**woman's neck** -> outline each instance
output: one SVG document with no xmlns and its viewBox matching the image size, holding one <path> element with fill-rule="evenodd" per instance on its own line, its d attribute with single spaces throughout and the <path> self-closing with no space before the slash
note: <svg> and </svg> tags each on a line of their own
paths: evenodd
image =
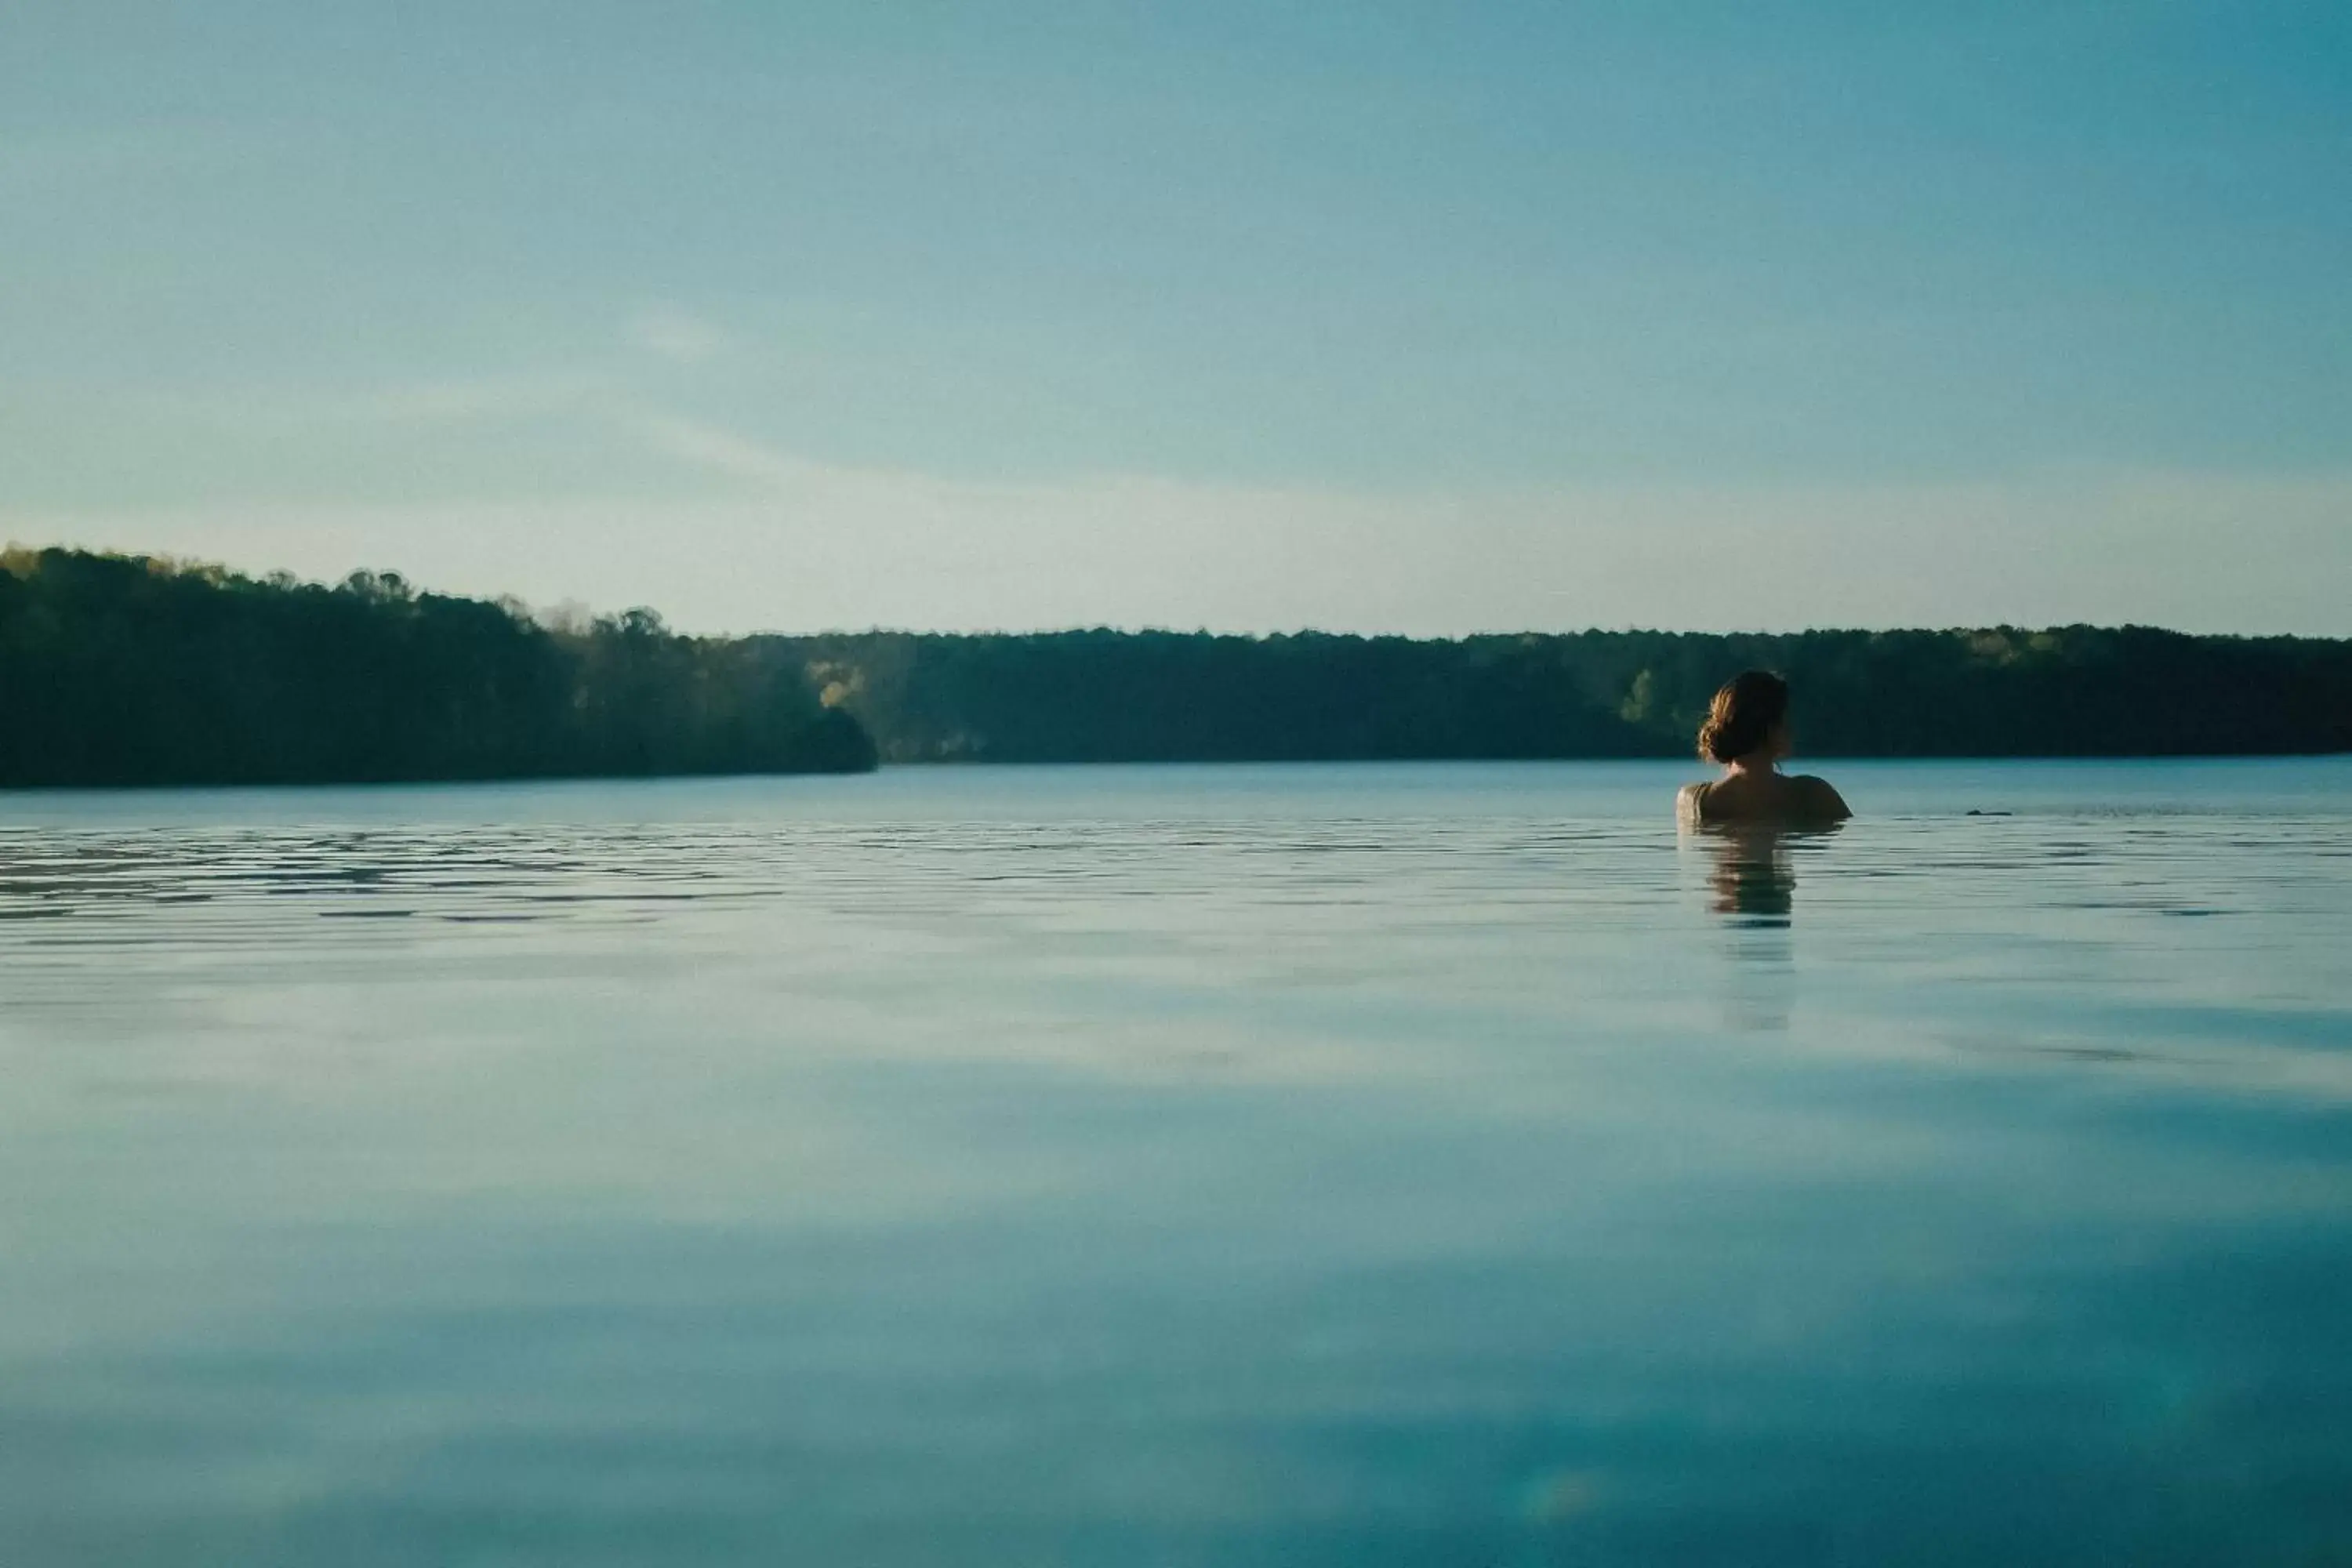
<svg viewBox="0 0 2352 1568">
<path fill-rule="evenodd" d="M 1737 759 L 1726 764 L 1727 775 L 1734 777 L 1769 775 L 1776 771 L 1777 760 L 1768 756 Z"/>
</svg>

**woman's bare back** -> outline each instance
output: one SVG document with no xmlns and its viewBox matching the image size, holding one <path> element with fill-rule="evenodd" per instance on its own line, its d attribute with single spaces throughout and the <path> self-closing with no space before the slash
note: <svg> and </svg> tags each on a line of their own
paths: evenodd
<svg viewBox="0 0 2352 1568">
<path fill-rule="evenodd" d="M 1774 771 L 1739 769 L 1719 781 L 1684 786 L 1677 798 L 1677 816 L 1689 823 L 1822 823 L 1842 821 L 1852 814 L 1833 786 L 1814 775 L 1785 775 Z"/>
</svg>

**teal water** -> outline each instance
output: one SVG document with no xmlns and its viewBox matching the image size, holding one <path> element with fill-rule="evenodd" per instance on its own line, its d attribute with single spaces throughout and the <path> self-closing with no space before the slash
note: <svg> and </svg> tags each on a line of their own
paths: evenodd
<svg viewBox="0 0 2352 1568">
<path fill-rule="evenodd" d="M 1826 766 L 1863 816 L 1843 834 L 1773 843 L 1677 837 L 1669 766 L 1612 764 L 900 771 L 858 779 L 0 797 L 0 1563 L 47 1564 L 2337 1563 L 2352 1560 L 2352 759 L 2226 763 Z"/>
</svg>

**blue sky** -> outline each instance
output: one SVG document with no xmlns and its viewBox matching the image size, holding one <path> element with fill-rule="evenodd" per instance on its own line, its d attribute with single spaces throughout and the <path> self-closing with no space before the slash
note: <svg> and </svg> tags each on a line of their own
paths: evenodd
<svg viewBox="0 0 2352 1568">
<path fill-rule="evenodd" d="M 1707 627 L 2134 620 L 2221 631 L 2352 631 L 2352 6 L 2259 4 L 1085 5 L 118 4 L 28 0 L 0 26 L 0 535 L 200 555 L 324 576 L 371 564 L 452 589 L 660 607 L 683 626 L 1320 626 L 1429 633 L 1594 625 Z"/>
</svg>

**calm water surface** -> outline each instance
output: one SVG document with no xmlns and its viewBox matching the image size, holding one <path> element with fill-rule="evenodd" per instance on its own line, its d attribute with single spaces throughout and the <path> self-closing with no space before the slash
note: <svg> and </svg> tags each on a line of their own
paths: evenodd
<svg viewBox="0 0 2352 1568">
<path fill-rule="evenodd" d="M 1864 818 L 1838 836 L 1750 845 L 1675 836 L 1669 767 L 1619 765 L 905 771 L 863 779 L 0 798 L 0 1563 L 37 1564 L 2330 1563 L 2352 1562 L 2352 759 L 2316 762 L 1847 766 L 1831 770 Z"/>
</svg>

